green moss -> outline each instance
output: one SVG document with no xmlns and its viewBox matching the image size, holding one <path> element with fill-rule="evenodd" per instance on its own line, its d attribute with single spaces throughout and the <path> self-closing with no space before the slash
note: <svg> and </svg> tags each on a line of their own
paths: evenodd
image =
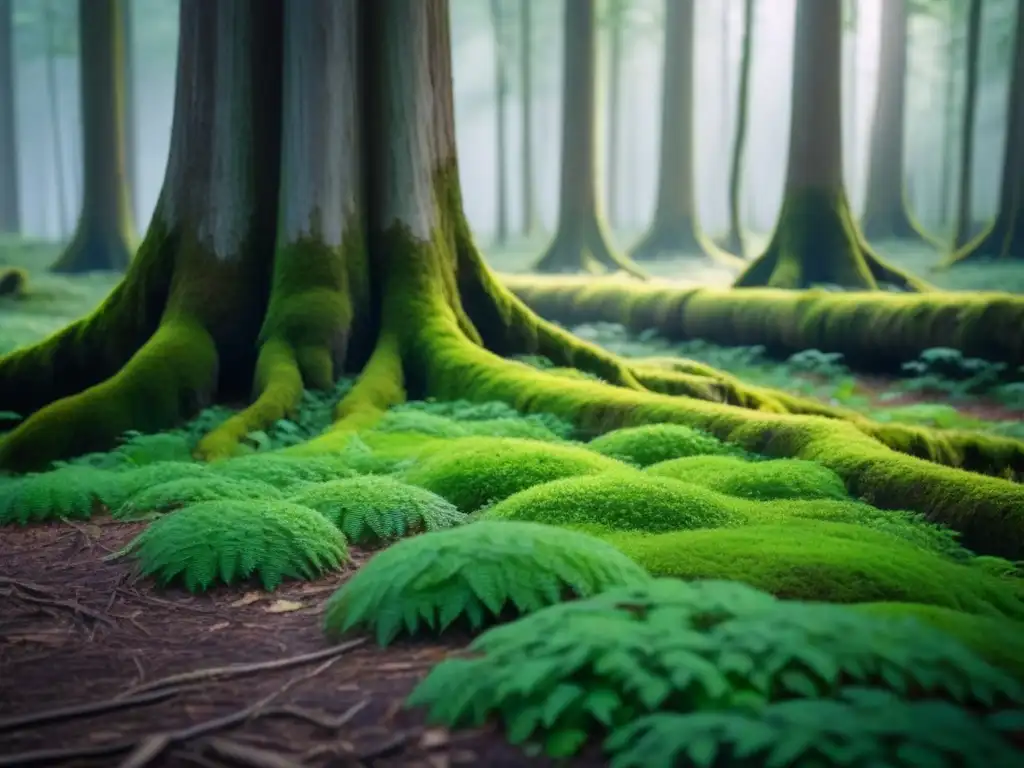
<svg viewBox="0 0 1024 768">
<path fill-rule="evenodd" d="M 848 497 L 843 482 L 834 472 L 816 463 L 802 460 L 776 460 L 761 462 L 750 462 L 736 457 L 724 456 L 698 456 L 676 459 L 652 465 L 645 470 L 648 474 L 681 480 L 734 496 L 751 499 L 842 499 Z"/>
<path fill-rule="evenodd" d="M 568 478 L 533 487 L 511 496 L 483 513 L 482 518 L 529 521 L 558 525 L 601 525 L 618 530 L 664 532 L 723 526 L 741 521 L 742 517 L 732 499 L 691 484 L 667 478 L 646 477 L 638 473 L 609 473 L 598 476 Z"/>
<path fill-rule="evenodd" d="M 562 478 L 628 470 L 622 463 L 573 446 L 552 444 L 526 440 L 494 438 L 467 438 L 447 444 L 444 450 L 405 471 L 402 476 L 405 481 L 432 491 L 445 498 L 466 513 L 472 513 L 487 505 L 499 502 L 525 489 Z"/>
<path fill-rule="evenodd" d="M 706 433 L 684 426 L 672 424 L 653 424 L 615 430 L 590 441 L 588 448 L 606 456 L 644 467 L 669 460 L 683 457 L 735 453 L 733 449 Z"/>
<path fill-rule="evenodd" d="M 888 535 L 852 525 L 806 521 L 732 529 L 696 530 L 652 535 L 608 532 L 604 537 L 655 575 L 689 579 L 720 579 L 740 581 L 785 598 L 826 601 L 835 603 L 886 602 L 911 602 L 945 607 L 983 615 L 1024 618 L 1024 602 L 1012 587 L 984 573 L 901 542 Z"/>
</svg>

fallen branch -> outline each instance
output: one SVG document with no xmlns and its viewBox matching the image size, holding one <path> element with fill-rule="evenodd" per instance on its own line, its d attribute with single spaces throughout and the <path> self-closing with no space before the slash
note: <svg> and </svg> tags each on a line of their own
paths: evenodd
<svg viewBox="0 0 1024 768">
<path fill-rule="evenodd" d="M 77 601 L 37 596 L 23 593 L 12 595 L 25 602 L 68 610 L 76 614 L 87 617 L 99 623 L 103 623 L 112 628 L 116 628 L 116 624 L 111 618 L 83 605 Z M 13 590 L 6 590 L 6 595 L 11 597 Z"/>
<path fill-rule="evenodd" d="M 153 691 L 130 698 L 115 698 L 48 710 L 30 714 L 17 716 L 0 720 L 0 733 L 24 728 L 68 721 L 74 719 L 96 715 L 164 701 L 177 695 L 183 690 L 179 688 L 166 688 L 158 691 Z"/>
<path fill-rule="evenodd" d="M 261 715 L 265 717 L 290 717 L 315 726 L 324 730 L 335 731 L 350 723 L 358 713 L 362 711 L 369 704 L 369 700 L 362 700 L 337 717 L 331 717 L 323 713 L 291 705 L 286 705 L 267 710 Z"/>
<path fill-rule="evenodd" d="M 304 768 L 302 763 L 282 754 L 268 750 L 246 745 L 221 737 L 208 739 L 207 746 L 215 755 L 252 768 Z"/>
</svg>

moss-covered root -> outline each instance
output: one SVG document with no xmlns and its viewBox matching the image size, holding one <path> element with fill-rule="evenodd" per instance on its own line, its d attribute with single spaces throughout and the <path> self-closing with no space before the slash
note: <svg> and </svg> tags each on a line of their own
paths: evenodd
<svg viewBox="0 0 1024 768">
<path fill-rule="evenodd" d="M 941 266 L 948 267 L 977 261 L 994 260 L 1024 260 L 1024 213 L 1019 209 L 1024 208 L 1024 203 L 1020 203 L 1015 212 L 999 216 L 994 223 L 975 239 L 953 253 Z"/>
<path fill-rule="evenodd" d="M 927 283 L 886 263 L 870 248 L 854 221 L 845 194 L 841 191 L 806 190 L 799 193 L 790 193 L 784 201 L 775 232 L 765 252 L 747 267 L 734 283 L 735 288 L 765 287 L 801 289 L 819 285 L 830 285 L 852 290 L 878 290 L 882 285 L 909 292 L 931 290 Z"/>
<path fill-rule="evenodd" d="M 0 297 L 17 297 L 23 295 L 28 283 L 28 275 L 25 270 L 17 268 L 2 268 L 0 271 Z"/>
<path fill-rule="evenodd" d="M 592 221 L 573 226 L 563 224 L 548 248 L 534 266 L 534 271 L 544 273 L 596 273 L 621 271 L 635 278 L 646 279 L 646 273 L 631 259 L 615 251 L 610 244 L 610 235 L 604 225 L 596 218 Z"/>
</svg>

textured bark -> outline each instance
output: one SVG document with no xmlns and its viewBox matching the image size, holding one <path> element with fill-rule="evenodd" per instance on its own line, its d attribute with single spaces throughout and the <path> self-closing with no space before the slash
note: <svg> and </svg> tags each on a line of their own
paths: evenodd
<svg viewBox="0 0 1024 768">
<path fill-rule="evenodd" d="M 960 248 L 966 244 L 971 235 L 973 220 L 972 210 L 973 200 L 973 186 L 972 179 L 976 112 L 980 58 L 982 7 L 982 0 L 969 0 L 967 24 L 967 43 L 965 57 L 966 80 L 963 109 L 961 116 L 961 133 L 960 150 L 957 170 L 958 176 L 958 203 L 953 242 L 954 248 Z"/>
<path fill-rule="evenodd" d="M 565 0 L 561 173 L 558 223 L 554 240 L 534 268 L 541 272 L 578 272 L 606 270 L 622 270 L 639 276 L 643 274 L 633 263 L 614 252 L 604 220 L 598 192 L 596 96 L 596 43 L 595 0 Z"/>
<path fill-rule="evenodd" d="M 610 39 L 608 63 L 608 84 L 609 88 L 607 114 L 608 138 L 606 149 L 606 165 L 608 210 L 609 220 L 613 227 L 622 223 L 619 207 L 619 174 L 621 95 L 625 0 L 611 0 L 608 14 L 610 27 L 609 32 Z"/>
<path fill-rule="evenodd" d="M 905 196 L 904 167 L 904 135 L 908 32 L 908 15 L 907 0 L 887 0 L 882 5 L 880 50 L 877 91 L 870 139 L 868 175 L 865 206 L 860 225 L 866 237 L 876 239 L 892 238 L 917 239 L 919 235 L 909 216 Z"/>
<path fill-rule="evenodd" d="M 131 230 L 129 196 L 125 173 L 124 110 L 124 54 L 123 25 L 120 19 L 121 0 L 79 0 L 79 44 L 82 60 L 80 89 L 83 144 L 83 200 L 76 231 L 71 243 L 52 268 L 56 272 L 72 273 L 99 270 L 123 270 L 130 260 L 129 241 Z"/>
<path fill-rule="evenodd" d="M 520 34 L 519 64 L 520 72 L 521 130 L 521 193 L 522 219 L 521 234 L 528 237 L 533 235 L 537 228 L 537 218 L 534 194 L 533 141 L 533 94 L 532 77 L 533 33 L 531 11 L 531 0 L 520 0 L 520 14 L 519 18 Z"/>
<path fill-rule="evenodd" d="M 15 70 L 13 38 L 13 0 L 0 0 L 0 233 L 20 233 L 20 194 L 17 141 Z"/>
<path fill-rule="evenodd" d="M 495 167 L 496 201 L 496 220 L 495 243 L 506 244 L 509 232 L 507 165 L 508 155 L 507 128 L 507 105 L 509 93 L 507 38 L 501 0 L 491 0 L 490 7 L 494 41 L 495 97 L 496 103 L 495 120 L 496 124 Z"/>
<path fill-rule="evenodd" d="M 69 225 L 68 219 L 65 174 L 65 160 L 63 151 L 62 128 L 63 123 L 60 108 L 60 96 L 58 89 L 56 66 L 56 43 L 54 38 L 56 23 L 53 4 L 56 0 L 45 0 L 44 21 L 46 40 L 46 49 L 45 53 L 47 94 L 49 101 L 55 187 L 55 195 L 57 203 L 57 237 L 62 240 Z"/>
<path fill-rule="evenodd" d="M 730 165 L 728 195 L 729 228 L 725 242 L 726 250 L 741 257 L 745 257 L 741 221 L 740 202 L 744 153 L 746 141 L 749 107 L 749 97 L 756 7 L 753 0 L 744 0 L 744 20 L 740 67 L 740 77 L 737 97 L 736 116 Z"/>
<path fill-rule="evenodd" d="M 138 222 L 137 211 L 138 184 L 137 155 L 136 100 L 135 95 L 134 17 L 132 0 L 117 0 L 119 4 L 120 19 L 122 27 L 124 84 L 123 91 L 124 95 L 122 115 L 124 124 L 125 183 L 128 190 L 128 218 L 134 224 Z"/>
</svg>

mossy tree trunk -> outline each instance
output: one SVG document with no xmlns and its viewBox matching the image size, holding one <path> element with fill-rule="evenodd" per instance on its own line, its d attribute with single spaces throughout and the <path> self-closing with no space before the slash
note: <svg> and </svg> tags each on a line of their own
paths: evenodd
<svg viewBox="0 0 1024 768">
<path fill-rule="evenodd" d="M 13 39 L 13 0 L 0 0 L 0 233 L 20 233 L 19 183 L 16 114 L 15 61 Z"/>
<path fill-rule="evenodd" d="M 876 98 L 870 138 L 869 161 L 865 207 L 860 227 L 868 239 L 922 239 L 918 229 L 911 220 L 905 195 L 904 170 L 904 137 L 908 42 L 908 0 L 887 0 L 882 4 L 880 48 Z"/>
<path fill-rule="evenodd" d="M 0 358 L 0 411 L 17 410 L 27 417 L 0 440 L 0 468 L 20 470 L 43 468 L 52 460 L 108 447 L 129 428 L 150 431 L 171 426 L 212 400 L 234 402 L 251 390 L 251 404 L 205 437 L 196 452 L 208 460 L 232 455 L 241 439 L 296 410 L 304 387 L 327 387 L 342 373 L 359 371 L 358 381 L 336 408 L 334 428 L 291 452 L 334 452 L 406 395 L 507 402 L 523 410 L 555 413 L 594 433 L 632 424 L 670 422 L 691 424 L 753 451 L 818 460 L 840 472 L 853 492 L 884 508 L 912 509 L 959 524 L 966 545 L 996 554 L 1024 555 L 1024 490 L 1010 482 L 939 465 L 957 465 L 995 474 L 1024 472 L 1024 444 L 881 425 L 785 394 L 752 388 L 706 366 L 677 360 L 671 368 L 625 362 L 539 319 L 497 282 L 476 249 L 462 209 L 456 152 L 447 3 L 442 0 L 309 0 L 301 3 L 182 0 L 175 114 L 165 183 L 144 244 L 122 282 L 93 314 L 34 346 Z M 603 382 L 559 377 L 505 358 L 534 353 L 597 375 Z"/>
<path fill-rule="evenodd" d="M 562 151 L 558 223 L 553 240 L 535 266 L 535 271 L 569 273 L 620 270 L 643 277 L 642 271 L 629 259 L 617 253 L 612 247 L 610 234 L 604 221 L 599 192 L 596 94 L 596 39 L 595 0 L 565 0 L 562 120 Z"/>
<path fill-rule="evenodd" d="M 843 155 L 841 102 L 842 0 L 798 0 L 794 57 L 788 166 L 782 205 L 774 233 L 765 252 L 737 278 L 736 287 L 764 286 L 797 289 L 823 284 L 854 290 L 877 289 L 882 284 L 903 290 L 921 290 L 926 284 L 887 264 L 871 250 L 852 215 L 843 179 Z"/>
<path fill-rule="evenodd" d="M 744 19 L 736 113 L 729 176 L 728 203 L 729 226 L 724 245 L 726 250 L 743 258 L 745 255 L 741 219 L 741 211 L 740 199 L 742 184 L 743 161 L 746 142 L 749 108 L 749 94 L 752 64 L 753 42 L 756 13 L 754 0 L 744 0 Z"/>
<path fill-rule="evenodd" d="M 653 221 L 647 232 L 633 248 L 631 255 L 638 262 L 681 255 L 712 255 L 724 261 L 731 260 L 718 252 L 699 232 L 695 189 L 694 144 L 695 4 L 693 0 L 666 0 L 660 154 L 657 199 Z"/>
<path fill-rule="evenodd" d="M 958 178 L 958 201 L 953 240 L 953 248 L 962 248 L 971 237 L 973 218 L 973 184 L 972 180 L 977 97 L 979 76 L 982 15 L 982 0 L 969 0 L 967 20 L 967 32 L 965 60 L 966 79 L 961 117 L 960 148 L 957 168 Z"/>
<path fill-rule="evenodd" d="M 519 75 L 521 110 L 521 166 L 521 197 L 522 215 L 521 234 L 529 239 L 537 230 L 537 215 L 534 196 L 533 137 L 533 75 L 532 71 L 533 41 L 533 30 L 531 0 L 520 0 L 519 25 L 520 30 Z"/>
<path fill-rule="evenodd" d="M 1018 0 L 1013 60 L 1008 107 L 1004 158 L 997 215 L 991 227 L 953 256 L 952 264 L 988 258 L 1003 258 L 1024 259 L 1024 0 Z"/>
<path fill-rule="evenodd" d="M 126 182 L 124 99 L 124 28 L 120 18 L 122 7 L 120 0 L 79 0 L 79 47 L 82 63 L 80 88 L 83 144 L 83 199 L 75 234 L 66 249 L 51 268 L 54 272 L 75 273 L 99 270 L 123 270 L 130 261 L 129 241 L 131 230 L 128 186 Z"/>
</svg>

